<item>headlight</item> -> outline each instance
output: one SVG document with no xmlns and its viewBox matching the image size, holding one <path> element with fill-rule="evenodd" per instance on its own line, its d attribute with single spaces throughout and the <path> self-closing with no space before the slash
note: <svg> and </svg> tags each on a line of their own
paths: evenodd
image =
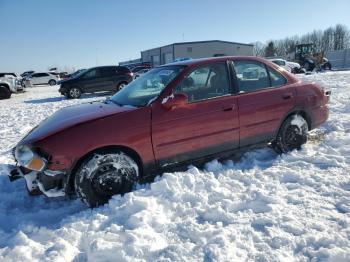
<svg viewBox="0 0 350 262">
<path fill-rule="evenodd" d="M 42 171 L 46 167 L 47 161 L 34 152 L 27 146 L 20 146 L 15 148 L 15 157 L 19 164 L 20 165 L 28 169 L 36 171 Z"/>
</svg>

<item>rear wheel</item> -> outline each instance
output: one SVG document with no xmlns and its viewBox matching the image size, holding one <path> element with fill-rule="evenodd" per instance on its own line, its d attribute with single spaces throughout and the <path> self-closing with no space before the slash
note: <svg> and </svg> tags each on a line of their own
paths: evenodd
<svg viewBox="0 0 350 262">
<path fill-rule="evenodd" d="M 276 139 L 273 143 L 274 150 L 278 153 L 286 153 L 295 149 L 300 149 L 302 145 L 306 143 L 307 141 L 308 125 L 306 120 L 300 115 L 296 114 L 289 117 L 284 121 L 279 131 Z"/>
<path fill-rule="evenodd" d="M 5 86 L 0 86 L 0 99 L 9 99 L 11 97 L 11 93 L 9 89 Z"/>
<path fill-rule="evenodd" d="M 48 84 L 51 86 L 52 86 L 56 85 L 56 81 L 54 80 L 50 80 Z"/>
<path fill-rule="evenodd" d="M 310 63 L 306 61 L 303 66 L 304 67 L 306 71 L 311 71 L 311 64 Z"/>
<path fill-rule="evenodd" d="M 67 95 L 68 93 L 68 98 L 73 98 L 71 99 L 79 98 L 81 96 L 81 92 L 80 88 L 76 87 L 72 87 L 68 90 Z"/>
<path fill-rule="evenodd" d="M 90 207 L 95 207 L 107 203 L 112 196 L 118 194 L 122 194 L 132 191 L 134 184 L 139 180 L 139 169 L 137 164 L 133 159 L 122 151 L 118 151 L 113 153 L 99 154 L 95 154 L 82 163 L 78 169 L 75 176 L 75 187 L 77 194 L 85 204 L 86 204 Z"/>
</svg>

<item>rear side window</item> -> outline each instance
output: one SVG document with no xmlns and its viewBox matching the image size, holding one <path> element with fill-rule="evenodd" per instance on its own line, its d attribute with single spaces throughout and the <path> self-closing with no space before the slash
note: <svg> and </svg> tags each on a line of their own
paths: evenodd
<svg viewBox="0 0 350 262">
<path fill-rule="evenodd" d="M 276 87 L 280 86 L 285 85 L 287 81 L 281 74 L 274 70 L 268 67 L 269 74 L 271 82 L 271 87 Z"/>
<path fill-rule="evenodd" d="M 234 61 L 234 66 L 236 74 L 238 84 L 239 92 L 243 93 L 246 92 L 252 92 L 266 88 L 270 87 L 270 83 L 268 73 L 264 64 L 254 61 Z"/>
<path fill-rule="evenodd" d="M 41 77 L 48 76 L 48 74 L 44 73 L 37 73 L 35 74 L 30 75 L 33 77 Z"/>
<path fill-rule="evenodd" d="M 117 72 L 116 68 L 114 67 L 103 67 L 105 68 L 100 68 L 101 72 L 101 76 L 104 77 L 115 76 Z"/>
</svg>

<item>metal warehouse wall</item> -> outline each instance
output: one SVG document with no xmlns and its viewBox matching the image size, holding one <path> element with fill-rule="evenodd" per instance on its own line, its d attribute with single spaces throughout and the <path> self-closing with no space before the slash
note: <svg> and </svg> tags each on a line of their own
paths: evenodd
<svg viewBox="0 0 350 262">
<path fill-rule="evenodd" d="M 242 45 L 233 43 L 211 42 L 207 42 L 203 43 L 181 44 L 176 44 L 174 48 L 174 52 L 175 58 L 181 58 L 186 57 L 195 58 L 212 57 L 216 54 L 222 54 L 226 56 L 237 55 L 253 55 L 253 46 L 247 45 Z"/>
<path fill-rule="evenodd" d="M 350 49 L 345 49 L 343 50 L 331 51 L 326 54 L 327 59 L 328 58 L 332 65 L 332 68 L 337 69 L 350 69 Z"/>
</svg>

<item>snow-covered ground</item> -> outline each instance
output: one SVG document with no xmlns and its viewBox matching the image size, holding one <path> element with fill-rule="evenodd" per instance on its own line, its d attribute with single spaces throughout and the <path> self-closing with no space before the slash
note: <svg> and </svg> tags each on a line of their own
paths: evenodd
<svg viewBox="0 0 350 262">
<path fill-rule="evenodd" d="M 299 77 L 308 81 L 319 81 L 332 90 L 330 117 L 327 123 L 310 134 L 310 140 L 301 150 L 280 156 L 268 148 L 248 152 L 239 160 L 222 162 L 214 161 L 207 163 L 204 169 L 190 167 L 186 172 L 166 173 L 154 183 L 140 186 L 137 190 L 122 197 L 116 196 L 105 206 L 91 210 L 86 208 L 79 200 L 55 199 L 27 196 L 24 181 L 20 179 L 11 184 L 0 164 L 0 261 L 144 261 L 238 261 L 245 260 L 268 261 L 303 261 L 313 259 L 317 261 L 350 261 L 350 72 L 332 72 Z M 56 87 L 36 87 L 23 94 L 14 95 L 10 100 L 0 100 L 0 163 L 11 163 L 10 149 L 27 131 L 58 109 L 72 104 L 101 99 L 101 97 L 88 96 L 79 100 L 66 100 L 59 96 Z"/>
</svg>

